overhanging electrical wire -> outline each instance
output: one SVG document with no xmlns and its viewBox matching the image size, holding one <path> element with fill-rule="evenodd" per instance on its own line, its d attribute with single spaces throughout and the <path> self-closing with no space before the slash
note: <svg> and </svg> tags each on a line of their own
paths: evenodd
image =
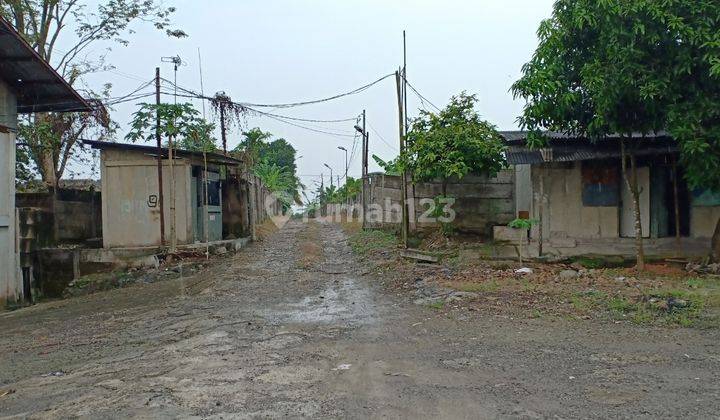
<svg viewBox="0 0 720 420">
<path fill-rule="evenodd" d="M 403 78 L 407 84 L 415 94 L 419 97 L 421 101 L 427 102 L 429 104 L 438 111 L 441 111 L 441 109 L 435 105 L 421 94 L 420 93 L 407 79 L 403 77 Z"/>
</svg>

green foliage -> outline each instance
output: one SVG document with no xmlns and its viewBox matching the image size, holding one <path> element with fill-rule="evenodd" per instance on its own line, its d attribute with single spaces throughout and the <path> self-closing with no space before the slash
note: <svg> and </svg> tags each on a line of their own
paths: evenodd
<svg viewBox="0 0 720 420">
<path fill-rule="evenodd" d="M 254 163 L 260 161 L 264 150 L 267 148 L 268 142 L 273 136 L 270 132 L 264 132 L 259 128 L 256 127 L 242 133 L 244 138 L 237 147 L 233 149 L 233 153 L 247 153 Z"/>
<path fill-rule="evenodd" d="M 515 229 L 522 230 L 528 230 L 540 222 L 536 219 L 516 219 L 508 223 L 508 227 Z"/>
<path fill-rule="evenodd" d="M 398 244 L 398 240 L 396 236 L 389 232 L 381 230 L 361 230 L 349 237 L 349 243 L 353 251 L 361 256 L 366 256 L 373 253 L 390 250 L 396 248 Z"/>
<path fill-rule="evenodd" d="M 520 124 L 534 133 L 529 139 L 530 146 L 540 146 L 545 141 L 539 133 L 541 129 L 586 134 L 591 137 L 601 137 L 611 133 L 645 133 L 667 130 L 678 140 L 687 179 L 692 186 L 720 190 L 720 102 L 720 3 L 714 0 L 557 0 L 552 17 L 542 23 L 538 31 L 540 43 L 532 59 L 523 68 L 523 77 L 513 85 L 513 93 L 527 100 Z"/>
<path fill-rule="evenodd" d="M 301 204 L 300 192 L 304 188 L 296 174 L 296 150 L 288 141 L 282 138 L 271 141 L 273 135 L 256 127 L 243 133 L 243 141 L 231 152 L 236 155 L 244 154 L 250 157 L 253 164 L 253 171 L 272 192 L 276 193 L 287 210 L 293 203 Z"/>
<path fill-rule="evenodd" d="M 326 187 L 319 193 L 321 204 L 344 204 L 348 202 L 348 200 L 352 201 L 359 196 L 362 190 L 362 180 L 353 178 L 348 176 L 346 183 L 342 187 L 338 188 L 335 186 Z"/>
<path fill-rule="evenodd" d="M 399 163 L 397 160 L 385 161 L 373 153 L 372 157 L 375 161 L 384 171 L 386 175 L 397 176 L 401 175 L 401 170 L 399 167 Z"/>
<path fill-rule="evenodd" d="M 461 178 L 470 173 L 482 175 L 493 176 L 505 166 L 504 145 L 494 126 L 480 118 L 474 108 L 477 101 L 476 96 L 463 93 L 452 98 L 450 104 L 437 114 L 421 110 L 418 118 L 414 120 L 407 136 L 406 149 L 399 159 L 399 166 L 411 172 L 415 181 L 424 181 L 436 179 Z"/>
<path fill-rule="evenodd" d="M 171 138 L 175 140 L 175 147 L 186 150 L 211 152 L 216 150 L 214 137 L 212 135 L 215 126 L 202 118 L 197 110 L 190 103 L 178 104 L 152 104 L 142 103 L 138 111 L 133 114 L 133 119 L 131 123 L 131 129 L 126 136 L 126 140 L 134 142 L 141 141 L 156 142 L 156 122 L 158 117 L 160 121 L 160 134 L 162 138 Z"/>
<path fill-rule="evenodd" d="M 186 37 L 183 31 L 171 28 L 170 18 L 176 9 L 155 0 L 104 0 L 91 2 L 80 0 L 14 0 L 0 2 L 0 15 L 11 23 L 14 27 L 41 57 L 52 65 L 59 74 L 72 86 L 77 85 L 84 75 L 113 69 L 113 65 L 105 61 L 106 53 L 113 43 L 128 45 L 127 36 L 135 31 L 130 27 L 139 22 L 148 23 L 172 37 Z M 88 113 L 44 113 L 32 114 L 23 122 L 18 135 L 19 142 L 26 145 L 24 152 L 33 165 L 25 166 L 24 171 L 32 167 L 37 170 L 45 183 L 54 186 L 65 173 L 70 161 L 80 165 L 90 163 L 77 142 L 82 138 L 105 139 L 112 138 L 118 126 L 110 119 L 108 111 L 101 101 L 109 99 L 111 86 L 108 82 L 99 88 L 83 87 L 82 96 L 90 99 L 93 110 Z M 29 173 L 20 171 L 19 176 L 27 177 Z"/>
</svg>

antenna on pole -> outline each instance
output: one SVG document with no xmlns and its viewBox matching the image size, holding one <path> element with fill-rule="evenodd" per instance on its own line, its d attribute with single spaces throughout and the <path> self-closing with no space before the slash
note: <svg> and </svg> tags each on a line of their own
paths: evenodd
<svg viewBox="0 0 720 420">
<path fill-rule="evenodd" d="M 176 205 L 175 201 L 176 191 L 173 156 L 173 136 L 168 137 L 168 154 L 169 164 L 170 186 L 170 234 L 171 238 L 170 249 L 170 253 L 175 253 L 177 245 L 176 224 Z M 174 67 L 174 102 L 177 106 L 177 71 L 179 66 L 184 64 L 179 56 L 175 56 L 173 57 L 161 57 L 161 61 L 165 63 L 173 63 Z M 177 122 L 173 121 L 173 125 Z"/>
</svg>

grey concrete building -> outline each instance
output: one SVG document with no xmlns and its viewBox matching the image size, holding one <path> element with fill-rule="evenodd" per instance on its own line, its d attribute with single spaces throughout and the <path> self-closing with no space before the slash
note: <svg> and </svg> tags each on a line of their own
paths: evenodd
<svg viewBox="0 0 720 420">
<path fill-rule="evenodd" d="M 7 21 L 0 18 L 0 305 L 22 299 L 25 288 L 18 267 L 18 256 L 16 232 L 15 187 L 15 156 L 17 121 L 17 115 L 26 113 L 84 111 L 90 110 L 88 104 L 55 72 L 53 68 L 38 55 L 22 38 Z"/>
<path fill-rule="evenodd" d="M 206 241 L 204 230 L 207 225 L 209 242 L 224 240 L 223 221 L 231 210 L 225 205 L 229 195 L 236 196 L 244 194 L 243 190 L 230 191 L 233 187 L 226 181 L 231 170 L 240 166 L 242 161 L 216 153 L 207 153 L 207 198 L 203 190 L 205 160 L 202 153 L 177 149 L 173 150 L 174 198 L 174 227 L 171 212 L 171 171 L 167 149 L 163 149 L 163 202 L 161 207 L 159 200 L 157 148 L 153 146 L 95 141 L 83 141 L 85 145 L 101 150 L 102 227 L 104 248 L 161 247 L 160 213 L 162 208 L 165 222 L 164 238 L 166 245 L 170 243 L 173 227 L 175 231 L 177 245 L 191 244 Z M 243 232 L 235 232 L 234 237 L 239 237 Z"/>
<path fill-rule="evenodd" d="M 558 133 L 547 133 L 549 140 L 546 148 L 533 150 L 526 147 L 527 132 L 502 132 L 508 147 L 507 162 L 515 166 L 518 177 L 516 181 L 516 203 L 518 214 L 525 214 L 540 222 L 531 231 L 531 251 L 537 255 L 542 245 L 542 254 L 564 256 L 587 254 L 634 255 L 634 210 L 631 196 L 622 176 L 620 153 L 620 137 L 614 136 L 593 141 Z M 682 167 L 677 164 L 679 152 L 678 144 L 665 133 L 649 136 L 634 136 L 625 142 L 637 159 L 642 229 L 646 251 L 650 255 L 665 256 L 680 255 L 691 256 L 708 254 L 716 222 L 720 216 L 720 195 L 709 191 L 691 190 L 684 180 Z"/>
</svg>

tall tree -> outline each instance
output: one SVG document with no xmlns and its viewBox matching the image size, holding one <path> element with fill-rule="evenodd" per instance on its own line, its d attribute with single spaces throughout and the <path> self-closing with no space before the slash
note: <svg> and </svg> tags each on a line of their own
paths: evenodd
<svg viewBox="0 0 720 420">
<path fill-rule="evenodd" d="M 98 44 L 116 43 L 128 45 L 127 35 L 133 32 L 130 27 L 133 23 L 146 22 L 173 37 L 185 37 L 184 31 L 170 29 L 170 16 L 176 10 L 172 7 L 165 7 L 157 0 L 102 0 L 93 8 L 84 0 L 5 0 L 0 3 L 0 16 L 10 21 L 27 42 L 72 85 L 78 85 L 83 76 L 89 73 L 112 69 L 102 54 L 93 56 L 91 49 Z M 92 134 L 97 138 L 106 138 L 114 133 L 114 126 L 100 100 L 109 97 L 110 84 L 98 90 L 84 89 L 83 95 L 96 100 L 92 102 L 94 112 L 87 114 L 64 114 L 46 113 L 36 114 L 21 122 L 19 133 L 19 142 L 27 146 L 26 151 L 38 170 L 44 182 L 51 187 L 56 187 L 67 168 L 67 164 L 77 152 L 76 144 L 81 137 Z M 57 47 L 62 44 L 62 50 Z"/>
<path fill-rule="evenodd" d="M 414 120 L 408 133 L 406 149 L 398 160 L 401 168 L 411 172 L 414 181 L 422 181 L 440 179 L 443 183 L 443 196 L 447 195 L 447 180 L 452 177 L 462 178 L 468 174 L 493 176 L 505 166 L 504 146 L 500 136 L 493 125 L 483 120 L 475 110 L 477 99 L 474 95 L 468 95 L 464 92 L 451 98 L 451 102 L 442 110 L 436 113 L 421 110 L 419 117 Z"/>
<path fill-rule="evenodd" d="M 291 202 L 299 204 L 303 203 L 299 193 L 304 188 L 296 173 L 296 150 L 288 141 L 282 138 L 272 140 L 273 135 L 256 127 L 242 133 L 244 138 L 232 153 L 248 153 L 252 160 L 254 172 L 265 184 L 272 191 L 284 195 L 281 199 L 287 208 Z"/>
<path fill-rule="evenodd" d="M 651 0 L 558 0 L 555 4 L 552 17 L 541 24 L 538 33 L 540 43 L 532 59 L 523 68 L 523 77 L 512 86 L 514 94 L 527 100 L 519 123 L 530 131 L 529 144 L 537 147 L 545 143 L 540 130 L 545 129 L 589 136 L 590 140 L 616 134 L 621 134 L 622 164 L 625 181 L 633 197 L 638 268 L 644 267 L 644 257 L 634 148 L 639 141 L 631 139 L 633 133 L 644 135 L 665 130 L 670 131 L 680 144 L 689 182 L 693 187 L 720 188 L 720 175 L 708 175 L 708 170 L 720 163 L 718 81 L 720 74 L 720 5 L 714 0 L 669 0 L 660 2 Z"/>
</svg>

